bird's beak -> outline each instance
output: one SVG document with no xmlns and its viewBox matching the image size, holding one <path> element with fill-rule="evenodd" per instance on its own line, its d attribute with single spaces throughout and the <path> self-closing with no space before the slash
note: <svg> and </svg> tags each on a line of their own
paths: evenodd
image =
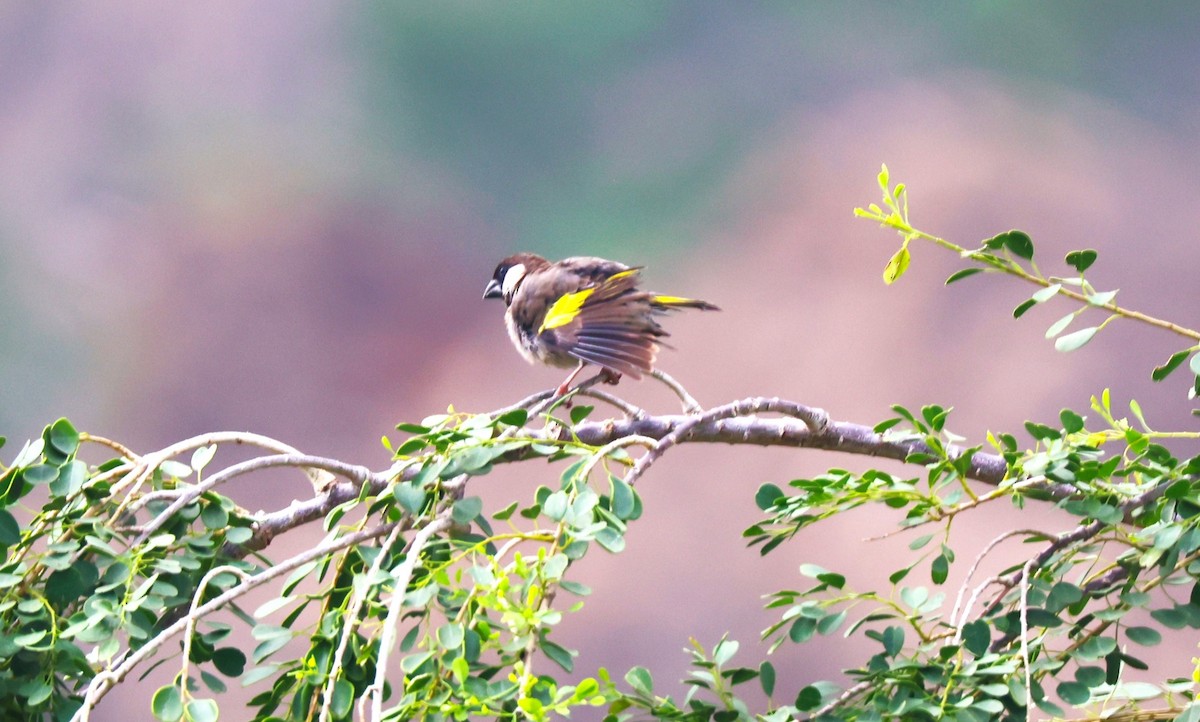
<svg viewBox="0 0 1200 722">
<path fill-rule="evenodd" d="M 493 279 L 488 282 L 483 295 L 483 299 L 494 298 L 501 298 L 503 294 L 500 283 L 497 280 Z"/>
</svg>

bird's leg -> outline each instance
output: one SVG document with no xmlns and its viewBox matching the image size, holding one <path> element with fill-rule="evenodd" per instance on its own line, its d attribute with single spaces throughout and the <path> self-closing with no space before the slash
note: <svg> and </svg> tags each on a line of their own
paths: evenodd
<svg viewBox="0 0 1200 722">
<path fill-rule="evenodd" d="M 602 367 L 600 375 L 601 377 L 601 382 L 610 385 L 617 385 L 621 378 L 621 374 L 613 370 L 606 367 Z"/>
<path fill-rule="evenodd" d="M 576 378 L 586 365 L 586 363 L 581 361 L 578 365 L 556 390 L 555 397 L 560 397 L 566 394 L 572 381 Z"/>
</svg>

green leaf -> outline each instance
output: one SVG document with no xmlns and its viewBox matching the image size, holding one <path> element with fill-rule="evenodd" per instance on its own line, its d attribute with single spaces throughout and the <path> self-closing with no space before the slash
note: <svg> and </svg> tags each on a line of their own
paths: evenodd
<svg viewBox="0 0 1200 722">
<path fill-rule="evenodd" d="M 903 419 L 899 418 L 892 418 L 880 422 L 873 427 L 874 433 L 881 434 L 890 429 L 903 422 Z"/>
<path fill-rule="evenodd" d="M 1073 332 L 1064 336 L 1059 337 L 1055 342 L 1055 349 L 1064 353 L 1073 351 L 1088 343 L 1098 330 L 1098 327 L 1093 326 Z"/>
<path fill-rule="evenodd" d="M 954 273 L 945 280 L 945 286 L 955 282 L 984 271 L 983 269 L 978 267 L 969 268 L 963 269 Z"/>
<path fill-rule="evenodd" d="M 440 647 L 444 649 L 456 649 L 462 644 L 464 637 L 464 630 L 461 624 L 453 623 L 449 623 L 438 628 L 436 635 L 437 641 Z"/>
<path fill-rule="evenodd" d="M 788 638 L 793 642 L 797 644 L 801 644 L 811 639 L 816 630 L 816 620 L 809 617 L 799 617 L 793 622 L 788 631 Z"/>
<path fill-rule="evenodd" d="M 190 461 L 190 465 L 194 470 L 198 472 L 205 468 L 215 455 L 217 448 L 217 444 L 212 444 L 207 446 L 196 449 L 193 454 Z"/>
<path fill-rule="evenodd" d="M 927 545 L 932 540 L 933 536 L 932 534 L 925 534 L 927 535 L 922 535 L 914 539 L 908 544 L 908 548 L 915 551 L 920 549 Z"/>
<path fill-rule="evenodd" d="M 1094 666 L 1079 666 L 1075 672 L 1075 677 L 1076 681 L 1089 687 L 1096 687 L 1105 683 L 1106 679 L 1106 672 L 1102 667 Z"/>
<path fill-rule="evenodd" d="M 1068 252 L 1065 258 L 1066 263 L 1072 266 L 1080 273 L 1086 271 L 1096 260 L 1098 256 L 1097 251 L 1090 249 Z"/>
<path fill-rule="evenodd" d="M 561 588 L 566 591 L 577 596 L 586 596 L 591 594 L 591 589 L 587 586 L 579 582 L 567 579 L 560 579 L 558 583 Z"/>
<path fill-rule="evenodd" d="M 56 479 L 58 475 L 58 467 L 50 464 L 38 464 L 24 469 L 23 476 L 26 481 L 34 485 L 50 483 Z"/>
<path fill-rule="evenodd" d="M 528 411 L 525 409 L 515 409 L 502 415 L 497 418 L 497 423 L 516 427 L 520 427 L 524 426 L 528 419 Z"/>
<path fill-rule="evenodd" d="M 401 444 L 394 452 L 394 456 L 398 458 L 412 456 L 429 445 L 429 440 L 425 437 L 412 437 Z"/>
<path fill-rule="evenodd" d="M 800 711 L 808 711 L 816 709 L 821 703 L 822 697 L 819 689 L 812 685 L 808 685 L 801 690 L 798 694 L 794 704 Z"/>
<path fill-rule="evenodd" d="M 765 661 L 760 664 L 759 671 L 759 677 L 761 685 L 765 695 L 770 698 L 774 693 L 776 678 L 776 670 L 770 662 Z"/>
<path fill-rule="evenodd" d="M 159 465 L 159 468 L 165 476 L 181 479 L 187 478 L 192 474 L 193 470 L 189 465 L 170 459 L 162 461 Z"/>
<path fill-rule="evenodd" d="M 546 498 L 542 503 L 542 513 L 555 522 L 561 521 L 566 514 L 568 509 L 568 499 L 566 494 L 562 491 L 557 491 L 550 494 Z"/>
<path fill-rule="evenodd" d="M 594 406 L 584 405 L 572 407 L 570 413 L 570 418 L 572 425 L 576 425 L 583 421 L 594 409 Z"/>
<path fill-rule="evenodd" d="M 1075 657 L 1081 660 L 1098 660 L 1106 657 L 1117 648 L 1116 640 L 1110 637 L 1091 637 L 1083 642 L 1076 650 Z"/>
<path fill-rule="evenodd" d="M 995 238 L 1002 240 L 1004 246 L 1015 255 L 1021 258 L 1028 260 L 1032 258 L 1034 254 L 1034 249 L 1032 241 L 1029 235 L 1021 231 L 1015 229 L 999 235 Z"/>
<path fill-rule="evenodd" d="M 1058 582 L 1051 589 L 1047 597 L 1046 604 L 1047 609 L 1056 612 L 1074 604 L 1082 599 L 1084 595 L 1083 590 L 1079 587 L 1068 582 Z"/>
<path fill-rule="evenodd" d="M 1153 628 L 1142 626 L 1134 626 L 1125 630 L 1128 639 L 1141 646 L 1154 646 L 1158 644 L 1162 641 L 1162 634 Z"/>
<path fill-rule="evenodd" d="M 948 575 L 949 565 L 949 561 L 944 554 L 939 554 L 933 561 L 931 567 L 931 578 L 934 583 L 939 585 L 945 582 Z"/>
<path fill-rule="evenodd" d="M 1049 628 L 1055 628 L 1060 626 L 1064 623 L 1059 616 L 1043 609 L 1035 608 L 1031 608 L 1027 610 L 1027 619 L 1030 626 Z"/>
<path fill-rule="evenodd" d="M 1050 701 L 1044 696 L 1044 695 L 1035 699 L 1035 704 L 1039 709 L 1056 718 L 1060 718 L 1065 715 L 1065 711 L 1056 704 Z"/>
<path fill-rule="evenodd" d="M 229 519 L 228 513 L 219 503 L 209 503 L 204 506 L 201 512 L 201 519 L 207 529 L 214 530 L 222 529 L 228 525 Z"/>
<path fill-rule="evenodd" d="M 6 547 L 11 546 L 19 542 L 21 538 L 21 531 L 18 523 L 11 513 L 0 508 L 0 547 Z"/>
<path fill-rule="evenodd" d="M 344 678 L 338 678 L 334 684 L 331 700 L 330 710 L 335 718 L 341 719 L 344 718 L 348 719 L 352 709 L 354 698 L 354 688 L 350 681 Z"/>
<path fill-rule="evenodd" d="M 223 674 L 229 677 L 239 677 L 243 674 L 247 660 L 246 656 L 240 649 L 233 647 L 223 647 L 214 651 L 212 658 L 214 666 Z"/>
<path fill-rule="evenodd" d="M 1186 360 L 1191 351 L 1190 349 L 1185 349 L 1174 354 L 1163 364 L 1155 368 L 1152 373 L 1152 380 L 1157 382 L 1163 380 Z M 1200 358 L 1199 353 L 1196 358 Z"/>
<path fill-rule="evenodd" d="M 1055 337 L 1067 328 L 1077 315 L 1074 311 L 1061 318 L 1049 327 L 1045 333 L 1045 338 L 1048 339 Z"/>
<path fill-rule="evenodd" d="M 880 636 L 880 640 L 883 644 L 885 653 L 890 657 L 894 657 L 902 651 L 905 639 L 905 632 L 903 628 L 898 626 L 889 626 L 884 630 Z"/>
<path fill-rule="evenodd" d="M 157 719 L 166 722 L 176 722 L 183 718 L 183 706 L 179 687 L 173 684 L 158 688 L 152 698 L 151 711 Z"/>
<path fill-rule="evenodd" d="M 468 524 L 476 519 L 482 511 L 483 505 L 483 500 L 479 497 L 466 497 L 455 502 L 452 509 L 452 517 L 453 521 L 459 524 Z"/>
<path fill-rule="evenodd" d="M 1117 294 L 1117 290 L 1102 292 L 1095 293 L 1087 296 L 1087 301 L 1090 305 L 1097 306 L 1103 306 L 1110 303 Z"/>
<path fill-rule="evenodd" d="M 1037 305 L 1037 301 L 1031 298 L 1026 300 L 1020 304 L 1013 310 L 1012 314 L 1015 319 L 1019 318 L 1031 308 Z"/>
<path fill-rule="evenodd" d="M 519 708 L 525 713 L 525 717 L 534 721 L 538 721 L 546 719 L 544 706 L 539 699 L 532 697 L 521 697 L 517 703 Z"/>
<path fill-rule="evenodd" d="M 885 268 L 883 274 L 883 278 L 886 284 L 890 285 L 897 281 L 906 271 L 912 258 L 907 246 L 902 246 L 891 258 Z"/>
<path fill-rule="evenodd" d="M 1058 283 L 1054 283 L 1037 291 L 1031 296 L 1031 300 L 1035 301 L 1035 303 L 1043 303 L 1049 300 L 1059 293 L 1062 287 L 1062 285 Z"/>
<path fill-rule="evenodd" d="M 394 485 L 392 489 L 392 495 L 405 511 L 416 516 L 423 508 L 426 500 L 426 493 L 423 489 L 419 488 L 410 482 L 402 482 Z"/>
<path fill-rule="evenodd" d="M 722 640 L 714 647 L 712 660 L 717 666 L 722 667 L 735 655 L 739 648 L 739 642 L 732 640 Z"/>
<path fill-rule="evenodd" d="M 253 536 L 253 531 L 250 527 L 237 526 L 227 528 L 225 532 L 225 541 L 232 544 L 240 545 L 250 540 Z"/>
<path fill-rule="evenodd" d="M 612 488 L 611 507 L 613 513 L 618 519 L 629 520 L 635 509 L 635 493 L 632 487 L 622 479 L 613 475 L 611 479 Z"/>
<path fill-rule="evenodd" d="M 627 683 L 637 692 L 643 696 L 649 697 L 653 695 L 653 681 L 650 673 L 646 668 L 639 666 L 635 666 L 627 672 L 624 678 Z"/>
<path fill-rule="evenodd" d="M 847 610 L 842 610 L 836 613 L 828 615 L 817 621 L 817 632 L 822 635 L 827 635 L 832 633 L 838 629 L 844 622 L 847 617 Z"/>
<path fill-rule="evenodd" d="M 760 510 L 766 511 L 772 508 L 772 507 L 777 500 L 785 497 L 785 493 L 777 485 L 769 483 L 764 483 L 757 491 L 755 497 L 755 503 Z"/>
<path fill-rule="evenodd" d="M 1069 409 L 1062 409 L 1060 412 L 1060 420 L 1062 423 L 1064 431 L 1070 434 L 1081 432 L 1085 426 L 1084 420 L 1081 416 Z"/>
<path fill-rule="evenodd" d="M 991 641 L 989 625 L 983 620 L 975 620 L 963 626 L 963 644 L 970 653 L 977 657 L 986 654 Z"/>
<path fill-rule="evenodd" d="M 81 489 L 87 475 L 87 465 L 76 459 L 68 462 L 59 468 L 56 479 L 49 484 L 50 493 L 57 497 L 64 497 L 72 495 Z"/>
<path fill-rule="evenodd" d="M 1029 421 L 1026 421 L 1024 425 L 1028 433 L 1035 439 L 1039 441 L 1051 440 L 1060 438 L 1061 434 L 1056 430 L 1044 425 Z"/>
<path fill-rule="evenodd" d="M 569 673 L 573 672 L 575 653 L 557 644 L 544 639 L 540 646 L 543 653 L 552 661 L 564 670 Z"/>
<path fill-rule="evenodd" d="M 219 710 L 215 700 L 209 699 L 193 699 L 187 703 L 185 710 L 187 718 L 191 722 L 217 722 L 219 715 Z"/>
<path fill-rule="evenodd" d="M 448 465 L 439 472 L 439 476 L 443 479 L 450 479 L 464 473 L 472 473 L 485 470 L 481 473 L 486 473 L 485 468 L 497 457 L 507 452 L 503 447 L 490 445 L 478 445 L 468 447 L 454 454 L 449 460 Z"/>
<path fill-rule="evenodd" d="M 614 554 L 622 552 L 624 550 L 626 543 L 624 538 L 619 531 L 609 526 L 598 531 L 595 537 L 596 542 L 606 550 Z"/>
<path fill-rule="evenodd" d="M 79 442 L 79 434 L 67 418 L 60 418 L 51 425 L 48 430 L 48 443 L 68 457 L 77 450 Z"/>
<path fill-rule="evenodd" d="M 1065 702 L 1074 706 L 1079 706 L 1085 704 L 1090 700 L 1091 693 L 1088 687 L 1077 682 L 1062 682 L 1057 687 L 1057 692 L 1059 697 Z"/>
</svg>

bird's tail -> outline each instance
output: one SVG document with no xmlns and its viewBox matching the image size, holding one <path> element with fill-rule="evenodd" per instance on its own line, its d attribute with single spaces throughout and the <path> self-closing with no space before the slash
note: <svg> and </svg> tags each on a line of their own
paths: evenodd
<svg viewBox="0 0 1200 722">
<path fill-rule="evenodd" d="M 657 308 L 665 309 L 692 308 L 709 311 L 721 310 L 716 305 L 700 300 L 668 295 L 654 295 L 651 299 L 652 304 Z"/>
</svg>

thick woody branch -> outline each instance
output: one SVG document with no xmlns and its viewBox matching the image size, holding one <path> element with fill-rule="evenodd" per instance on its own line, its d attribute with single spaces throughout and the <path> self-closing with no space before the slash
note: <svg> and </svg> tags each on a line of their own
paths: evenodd
<svg viewBox="0 0 1200 722">
<path fill-rule="evenodd" d="M 523 437 L 561 441 L 574 440 L 600 448 L 623 439 L 636 437 L 660 442 L 639 461 L 639 475 L 672 446 L 685 443 L 773 446 L 818 449 L 903 461 L 913 454 L 930 450 L 921 440 L 885 437 L 868 426 L 830 419 L 822 410 L 778 398 L 754 397 L 719 406 L 700 414 L 647 415 L 585 422 L 568 429 L 553 423 L 540 430 L 522 430 Z M 256 520 L 254 537 L 243 545 L 229 545 L 225 552 L 236 559 L 265 548 L 276 535 L 324 516 L 336 506 L 363 494 L 372 495 L 382 492 L 392 480 L 412 478 L 420 467 L 417 462 L 370 474 L 364 469 L 333 460 L 296 454 L 271 457 L 272 465 L 308 466 L 334 473 L 344 477 L 313 497 L 295 501 L 281 509 L 261 514 Z M 1003 480 L 1008 467 L 1001 456 L 976 452 L 968 470 L 968 477 L 994 486 Z M 523 447 L 495 460 L 494 464 L 519 462 L 531 458 L 544 458 Z M 1047 483 L 1041 490 L 1053 497 L 1066 496 L 1071 490 Z M 509 409 L 543 400 L 548 394 L 537 394 Z M 782 414 L 778 417 L 765 417 L 758 414 Z"/>
</svg>

